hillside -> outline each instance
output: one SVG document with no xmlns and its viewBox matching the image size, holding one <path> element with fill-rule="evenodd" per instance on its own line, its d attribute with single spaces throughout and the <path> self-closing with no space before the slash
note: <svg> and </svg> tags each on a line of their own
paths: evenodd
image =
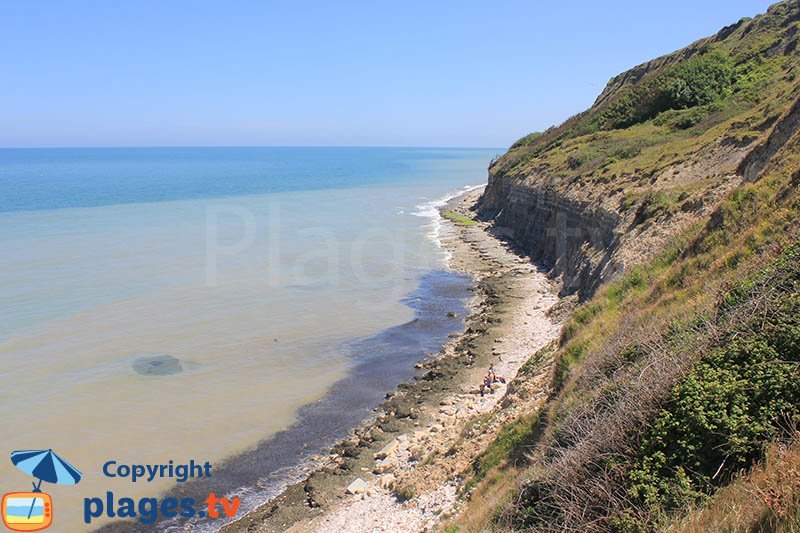
<svg viewBox="0 0 800 533">
<path fill-rule="evenodd" d="M 516 244 L 560 282 L 561 294 L 576 305 L 557 342 L 532 356 L 525 368 L 552 372 L 544 407 L 505 423 L 506 430 L 466 474 L 465 511 L 446 525 L 447 531 L 519 530 L 544 531 L 795 531 L 800 530 L 800 477 L 796 464 L 800 417 L 800 234 L 800 1 L 788 1 L 773 5 L 765 15 L 742 20 L 673 54 L 645 63 L 613 78 L 591 108 L 559 126 L 523 137 L 490 166 L 488 186 L 474 213 Z M 522 370 L 503 402 L 514 405 L 531 393 Z"/>
<path fill-rule="evenodd" d="M 482 217 L 514 231 L 514 239 L 524 245 L 534 259 L 553 266 L 553 274 L 563 277 L 565 295 L 576 291 L 584 298 L 590 296 L 603 280 L 651 257 L 674 236 L 710 214 L 727 193 L 740 185 L 743 179 L 752 181 L 773 153 L 798 128 L 800 113 L 795 105 L 798 97 L 798 21 L 800 9 L 795 1 L 776 4 L 767 13 L 752 20 L 744 19 L 680 51 L 636 67 L 612 79 L 590 109 L 567 120 L 563 125 L 523 137 L 489 168 L 489 185 L 479 211 Z"/>
</svg>

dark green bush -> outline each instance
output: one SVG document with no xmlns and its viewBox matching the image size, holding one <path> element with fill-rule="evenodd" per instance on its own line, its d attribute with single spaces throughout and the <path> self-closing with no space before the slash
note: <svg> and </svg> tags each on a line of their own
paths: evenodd
<svg viewBox="0 0 800 533">
<path fill-rule="evenodd" d="M 721 111 L 724 107 L 720 102 L 714 102 L 710 104 L 698 106 L 690 109 L 672 109 L 661 113 L 655 118 L 654 123 L 661 126 L 665 125 L 675 129 L 682 130 L 692 128 L 714 113 Z"/>
<path fill-rule="evenodd" d="M 758 56 L 736 67 L 735 74 L 736 82 L 733 88 L 733 92 L 745 99 L 755 102 L 760 102 L 763 96 L 765 90 L 774 80 L 777 71 L 776 60 L 768 60 Z"/>
<path fill-rule="evenodd" d="M 653 84 L 643 84 L 621 95 L 604 111 L 600 118 L 601 129 L 623 129 L 650 119 L 658 114 L 657 107 L 658 95 Z"/>
<path fill-rule="evenodd" d="M 765 444 L 786 426 L 796 423 L 800 407 L 800 295 L 800 245 L 788 249 L 772 267 L 741 283 L 720 300 L 720 320 L 730 320 L 731 328 L 716 348 L 702 359 L 675 388 L 649 430 L 644 435 L 635 465 L 629 472 L 629 494 L 646 510 L 672 510 L 691 502 L 728 481 L 737 472 L 748 467 L 761 456 Z"/>
<path fill-rule="evenodd" d="M 626 128 L 653 118 L 664 111 L 686 109 L 713 103 L 730 94 L 734 76 L 733 68 L 728 58 L 720 53 L 712 52 L 689 58 L 654 79 L 639 84 L 620 96 L 605 110 L 600 119 L 601 126 L 606 129 L 615 129 Z M 683 125 L 689 127 L 694 124 Z"/>
<path fill-rule="evenodd" d="M 665 75 L 660 84 L 660 104 L 661 110 L 672 109 L 686 109 L 697 106 L 709 104 L 727 95 L 730 91 L 733 81 L 733 69 L 727 57 L 718 53 L 710 53 L 700 56 L 695 56 L 682 63 L 671 72 Z"/>
<path fill-rule="evenodd" d="M 545 134 L 542 132 L 533 132 L 519 139 L 511 145 L 510 149 L 514 149 L 520 147 L 527 146 L 534 143 L 534 142 Z"/>
</svg>

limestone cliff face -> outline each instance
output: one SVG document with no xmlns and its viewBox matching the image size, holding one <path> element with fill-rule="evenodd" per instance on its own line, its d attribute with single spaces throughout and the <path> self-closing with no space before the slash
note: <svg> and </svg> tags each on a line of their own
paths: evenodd
<svg viewBox="0 0 800 533">
<path fill-rule="evenodd" d="M 529 254 L 532 260 L 551 268 L 551 274 L 562 279 L 562 295 L 577 293 L 587 297 L 604 280 L 622 269 L 623 265 L 613 257 L 620 244 L 620 215 L 588 202 L 570 198 L 557 188 L 525 183 L 490 174 L 489 183 L 480 205 L 480 213 L 482 217 L 493 220 L 497 226 L 507 228 L 508 235 Z"/>
<path fill-rule="evenodd" d="M 535 261 L 547 266 L 562 282 L 562 295 L 577 293 L 582 300 L 591 296 L 602 282 L 659 252 L 677 235 L 712 212 L 728 191 L 757 179 L 774 154 L 800 129 L 800 2 L 792 0 L 773 5 L 767 14 L 741 21 L 672 54 L 638 66 L 611 79 L 592 107 L 544 133 L 524 137 L 489 167 L 488 185 L 477 207 L 478 215 L 504 231 Z M 722 57 L 730 70 L 730 83 L 713 102 L 662 109 L 622 126 L 608 126 L 608 114 L 625 112 L 633 97 L 647 100 L 654 91 L 668 84 L 675 72 L 702 72 L 703 57 Z M 689 62 L 692 66 L 680 71 L 680 65 Z"/>
</svg>

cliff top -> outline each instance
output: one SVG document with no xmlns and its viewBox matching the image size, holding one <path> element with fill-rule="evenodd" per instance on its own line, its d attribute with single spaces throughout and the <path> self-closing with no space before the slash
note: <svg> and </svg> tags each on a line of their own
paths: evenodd
<svg viewBox="0 0 800 533">
<path fill-rule="evenodd" d="M 586 199 L 623 214 L 641 205 L 642 201 L 656 194 L 659 214 L 691 209 L 710 189 L 729 179 L 743 160 L 800 95 L 798 74 L 800 31 L 800 2 L 794 0 L 774 4 L 766 14 L 740 21 L 681 50 L 630 69 L 610 80 L 591 108 L 546 131 L 525 136 L 512 145 L 507 153 L 490 166 L 490 175 L 561 190 L 571 196 Z"/>
</svg>

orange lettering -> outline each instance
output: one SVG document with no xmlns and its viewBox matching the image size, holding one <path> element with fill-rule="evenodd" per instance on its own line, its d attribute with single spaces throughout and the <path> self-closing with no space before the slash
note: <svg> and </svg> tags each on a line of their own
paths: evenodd
<svg viewBox="0 0 800 533">
<path fill-rule="evenodd" d="M 207 513 L 209 517 L 213 518 L 217 518 L 219 515 L 216 509 L 216 504 L 219 500 L 215 495 L 215 493 L 210 493 L 206 501 L 207 505 Z"/>
<path fill-rule="evenodd" d="M 240 497 L 235 497 L 230 501 L 226 498 L 220 498 L 219 500 L 221 503 L 226 517 L 231 518 L 235 516 L 238 510 L 240 502 Z"/>
</svg>

